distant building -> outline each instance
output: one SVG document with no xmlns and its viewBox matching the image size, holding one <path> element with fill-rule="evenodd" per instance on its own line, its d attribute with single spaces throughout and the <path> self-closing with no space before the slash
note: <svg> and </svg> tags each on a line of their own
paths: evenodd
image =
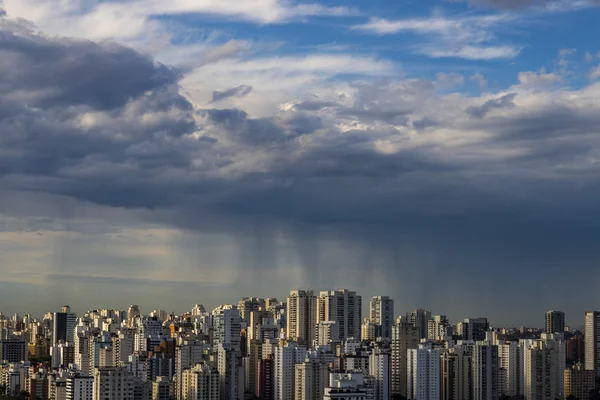
<svg viewBox="0 0 600 400">
<path fill-rule="evenodd" d="M 220 379 L 219 372 L 214 368 L 204 363 L 199 363 L 192 368 L 184 370 L 181 378 L 182 382 L 183 392 L 179 399 L 194 400 L 220 400 Z"/>
<path fill-rule="evenodd" d="M 27 347 L 25 341 L 15 340 L 0 340 L 0 361 L 5 361 L 11 363 L 16 363 L 26 361 L 28 356 Z"/>
<path fill-rule="evenodd" d="M 395 319 L 394 314 L 394 301 L 387 296 L 374 296 L 370 302 L 370 312 L 369 317 L 371 322 L 378 326 L 379 330 L 376 334 L 383 339 L 391 339 L 392 333 L 392 328 Z"/>
<path fill-rule="evenodd" d="M 350 338 L 360 338 L 362 318 L 362 297 L 354 291 L 350 291 L 346 289 L 341 290 L 325 291 L 321 291 L 317 300 L 317 322 L 326 321 L 336 321 L 338 328 L 339 336 L 338 340 L 344 340 Z"/>
<path fill-rule="evenodd" d="M 125 368 L 117 367 L 105 367 L 103 368 L 96 368 L 94 375 L 94 381 L 93 385 L 94 389 L 94 399 L 127 400 L 134 400 L 134 374 Z"/>
<path fill-rule="evenodd" d="M 329 370 L 326 364 L 311 361 L 307 361 L 296 365 L 295 366 L 295 388 L 293 400 L 323 400 L 324 390 L 328 385 L 329 377 Z"/>
<path fill-rule="evenodd" d="M 565 316 L 564 312 L 551 310 L 546 312 L 545 319 L 545 333 L 563 333 L 565 330 Z"/>
<path fill-rule="evenodd" d="M 87 376 L 83 375 L 75 375 L 67 378 L 66 383 L 66 400 L 94 400 L 94 377 Z M 100 399 L 104 399 L 107 397 L 97 397 Z M 57 400 L 61 400 L 57 396 Z"/>
<path fill-rule="evenodd" d="M 489 329 L 489 324 L 487 318 L 468 318 L 463 321 L 462 326 L 462 336 L 463 340 L 474 341 L 483 341 L 486 337 L 486 333 Z"/>
<path fill-rule="evenodd" d="M 582 364 L 577 364 L 570 368 L 564 370 L 564 378 L 565 398 L 572 396 L 578 399 L 590 399 L 590 392 L 595 389 L 595 375 L 594 371 L 584 369 Z"/>
<path fill-rule="evenodd" d="M 407 363 L 407 385 L 408 387 L 407 400 L 440 400 L 440 351 L 429 345 L 421 345 L 416 349 L 411 349 L 407 351 L 408 362 Z"/>
<path fill-rule="evenodd" d="M 585 362 L 585 369 L 594 371 L 596 376 L 600 376 L 600 311 L 589 311 L 585 313 L 584 321 L 585 325 L 584 330 L 585 350 L 584 354 Z"/>
<path fill-rule="evenodd" d="M 315 338 L 316 312 L 316 298 L 312 291 L 298 290 L 292 290 L 287 300 L 287 314 L 286 335 L 287 339 L 295 341 L 302 344 L 312 344 Z"/>
</svg>

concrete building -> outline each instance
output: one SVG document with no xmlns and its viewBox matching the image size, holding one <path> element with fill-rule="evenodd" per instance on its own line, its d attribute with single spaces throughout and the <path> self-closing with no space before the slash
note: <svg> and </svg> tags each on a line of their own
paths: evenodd
<svg viewBox="0 0 600 400">
<path fill-rule="evenodd" d="M 525 395 L 525 383 L 524 360 L 525 356 L 524 351 L 524 346 L 516 342 L 508 342 L 498 346 L 500 367 L 499 374 L 499 389 L 501 395 L 512 396 Z"/>
<path fill-rule="evenodd" d="M 434 315 L 428 322 L 428 334 L 427 338 L 430 340 L 439 341 L 452 336 L 452 328 L 447 317 L 444 315 Z"/>
<path fill-rule="evenodd" d="M 406 314 L 406 318 L 416 329 L 419 340 L 427 338 L 428 332 L 429 320 L 431 320 L 431 310 L 416 309 L 411 312 Z"/>
<path fill-rule="evenodd" d="M 152 382 L 152 400 L 171 400 L 171 389 L 170 391 L 171 386 L 170 382 L 167 377 L 161 376 L 156 379 L 156 380 Z"/>
<path fill-rule="evenodd" d="M 546 312 L 545 319 L 545 333 L 563 333 L 565 329 L 565 316 L 564 312 L 551 310 Z"/>
<path fill-rule="evenodd" d="M 480 400 L 498 400 L 500 396 L 499 383 L 499 369 L 498 346 L 479 341 L 473 348 L 473 388 L 474 398 Z"/>
<path fill-rule="evenodd" d="M 344 340 L 350 338 L 359 338 L 361 333 L 362 313 L 362 298 L 353 291 L 342 289 L 343 290 L 324 291 L 320 292 L 317 302 L 317 322 L 326 321 L 334 321 L 338 324 L 339 340 Z"/>
<path fill-rule="evenodd" d="M 542 334 L 542 339 L 533 341 L 532 344 L 525 349 L 525 395 L 527 399 L 536 400 L 564 398 L 564 371 L 566 366 L 565 345 L 562 334 Z"/>
<path fill-rule="evenodd" d="M 368 400 L 368 391 L 364 389 L 365 384 L 363 375 L 355 373 L 331 373 L 329 379 L 329 383 L 328 387 L 324 389 L 324 393 L 323 400 Z"/>
<path fill-rule="evenodd" d="M 486 337 L 486 333 L 489 329 L 489 324 L 487 318 L 466 318 L 462 323 L 462 336 L 463 340 L 474 341 L 483 341 Z"/>
<path fill-rule="evenodd" d="M 391 372 L 391 354 L 389 350 L 385 349 L 374 348 L 369 358 L 369 375 L 374 378 L 374 393 L 375 395 L 374 400 L 387 400 L 391 399 L 392 392 L 391 391 L 391 383 L 392 379 Z"/>
<path fill-rule="evenodd" d="M 445 400 L 460 400 L 473 398 L 473 389 L 472 346 L 466 346 L 460 345 L 442 351 L 440 357 L 440 399 Z"/>
<path fill-rule="evenodd" d="M 376 340 L 377 336 L 378 326 L 374 323 L 368 318 L 365 318 L 361 326 L 361 334 L 360 339 L 363 341 L 368 341 L 372 342 Z"/>
<path fill-rule="evenodd" d="M 205 363 L 200 363 L 189 369 L 184 370 L 181 379 L 182 380 L 183 394 L 177 399 L 190 400 L 220 400 L 220 376 L 218 371 L 214 368 Z"/>
<path fill-rule="evenodd" d="M 407 350 L 407 366 L 408 370 L 407 372 L 408 400 L 440 400 L 440 351 L 428 344 L 426 345 L 421 345 L 416 349 L 411 349 Z"/>
<path fill-rule="evenodd" d="M 8 339 L 4 340 L 0 340 L 0 361 L 5 361 L 11 363 L 18 363 L 23 361 L 27 361 L 28 355 L 27 349 L 27 345 L 25 341 L 17 340 L 13 340 Z"/>
<path fill-rule="evenodd" d="M 306 361 L 295 365 L 295 379 L 294 400 L 322 400 L 324 395 L 324 389 L 328 386 L 329 378 L 329 370 L 326 364 L 310 361 Z"/>
<path fill-rule="evenodd" d="M 386 339 L 391 339 L 392 333 L 392 327 L 395 321 L 394 312 L 394 301 L 387 296 L 374 296 L 370 302 L 370 313 L 369 315 L 370 321 L 378 326 L 377 336 Z"/>
<path fill-rule="evenodd" d="M 74 375 L 66 378 L 66 400 L 94 400 L 94 377 L 83 375 Z M 107 397 L 99 397 L 96 399 L 104 399 Z M 61 400 L 58 397 L 57 400 Z"/>
<path fill-rule="evenodd" d="M 94 400 L 134 400 L 134 377 L 133 373 L 122 367 L 104 367 L 95 369 L 93 386 L 94 390 Z"/>
<path fill-rule="evenodd" d="M 584 349 L 585 369 L 594 371 L 596 376 L 600 378 L 600 311 L 586 311 L 584 319 Z"/>
<path fill-rule="evenodd" d="M 294 389 L 295 381 L 294 377 L 295 365 L 305 361 L 307 353 L 306 347 L 293 342 L 279 344 L 274 350 L 274 372 L 273 376 L 274 386 L 274 400 L 289 400 L 294 398 Z"/>
<path fill-rule="evenodd" d="M 317 336 L 315 342 L 316 346 L 325 346 L 330 345 L 333 341 L 338 341 L 339 335 L 339 330 L 337 322 L 333 321 L 322 321 L 317 324 Z"/>
<path fill-rule="evenodd" d="M 391 356 L 392 382 L 391 388 L 392 394 L 406 397 L 408 392 L 407 389 L 407 351 L 418 347 L 419 340 L 417 330 L 412 323 L 408 322 L 398 321 L 392 328 Z"/>
<path fill-rule="evenodd" d="M 312 291 L 298 290 L 292 290 L 287 300 L 287 311 L 286 338 L 295 342 L 308 345 L 312 344 L 315 338 L 315 326 L 317 321 L 316 312 L 317 301 L 315 296 Z M 321 321 L 327 321 L 325 318 Z"/>
<path fill-rule="evenodd" d="M 69 306 L 64 306 L 61 312 L 56 312 L 52 314 L 52 346 L 56 346 L 60 342 L 64 342 L 74 343 L 75 328 L 77 325 L 77 321 L 76 314 L 70 312 Z"/>
<path fill-rule="evenodd" d="M 218 306 L 213 312 L 213 326 L 214 330 L 213 335 L 213 346 L 217 347 L 220 343 L 226 345 L 240 352 L 241 344 L 241 319 L 239 311 L 233 306 Z"/>
<path fill-rule="evenodd" d="M 594 371 L 584 369 L 582 364 L 577 364 L 570 368 L 564 370 L 564 394 L 565 398 L 572 396 L 578 399 L 590 399 L 590 392 L 595 389 L 595 375 Z"/>
<path fill-rule="evenodd" d="M 237 355 L 237 351 L 233 345 L 225 344 L 218 344 L 218 372 L 220 376 L 220 383 L 219 388 L 221 400 L 237 400 L 238 394 L 238 381 L 240 377 L 238 374 Z"/>
</svg>

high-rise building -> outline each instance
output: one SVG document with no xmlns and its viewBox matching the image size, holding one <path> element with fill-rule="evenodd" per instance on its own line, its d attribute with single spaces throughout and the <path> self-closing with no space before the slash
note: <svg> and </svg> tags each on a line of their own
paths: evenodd
<svg viewBox="0 0 600 400">
<path fill-rule="evenodd" d="M 428 334 L 427 338 L 430 340 L 443 340 L 448 337 L 452 337 L 452 328 L 447 317 L 444 315 L 434 315 L 428 322 Z"/>
<path fill-rule="evenodd" d="M 500 395 L 499 384 L 499 370 L 498 347 L 499 346 L 481 342 L 473 346 L 473 374 L 474 398 L 481 400 L 498 400 Z"/>
<path fill-rule="evenodd" d="M 473 398 L 472 359 L 472 346 L 460 345 L 444 350 L 440 356 L 440 400 L 460 400 Z"/>
<path fill-rule="evenodd" d="M 333 342 L 338 340 L 339 336 L 339 331 L 338 327 L 337 322 L 333 321 L 323 321 L 318 323 L 316 327 L 317 335 L 315 342 L 317 346 L 325 346 L 329 345 Z"/>
<path fill-rule="evenodd" d="M 361 334 L 360 339 L 364 341 L 369 341 L 371 342 L 376 340 L 377 336 L 377 334 L 378 326 L 374 323 L 368 318 L 365 318 L 364 321 L 361 326 Z"/>
<path fill-rule="evenodd" d="M 365 381 L 362 374 L 354 373 L 331 373 L 328 386 L 324 391 L 323 400 L 362 400 L 373 399 L 373 394 L 371 390 L 365 388 Z"/>
<path fill-rule="evenodd" d="M 66 383 L 66 400 L 94 400 L 94 377 L 89 376 L 85 375 L 74 375 L 67 378 Z M 107 397 L 98 397 L 98 399 L 104 399 Z M 56 400 L 60 400 L 58 397 Z"/>
<path fill-rule="evenodd" d="M 359 338 L 361 334 L 362 312 L 362 298 L 353 291 L 342 289 L 343 290 L 324 291 L 320 292 L 317 302 L 317 322 L 328 321 L 334 321 L 338 324 L 339 340 L 344 340 L 350 338 Z"/>
<path fill-rule="evenodd" d="M 316 298 L 312 291 L 298 290 L 292 290 L 287 300 L 287 311 L 286 334 L 287 339 L 295 341 L 299 343 L 308 345 L 312 344 L 315 338 L 315 326 L 317 321 L 316 316 Z"/>
<path fill-rule="evenodd" d="M 428 332 L 429 321 L 431 318 L 431 310 L 416 309 L 406 315 L 407 320 L 416 328 L 419 339 L 427 338 Z"/>
<path fill-rule="evenodd" d="M 241 319 L 239 311 L 233 306 L 220 306 L 213 311 L 213 326 L 214 330 L 213 337 L 213 344 L 215 347 L 221 344 L 228 345 L 238 351 L 240 351 L 241 345 Z"/>
<path fill-rule="evenodd" d="M 295 381 L 294 400 L 323 400 L 324 388 L 328 386 L 329 376 L 329 370 L 327 365 L 322 363 L 311 361 L 307 361 L 295 365 Z"/>
<path fill-rule="evenodd" d="M 24 361 L 27 361 L 28 352 L 27 351 L 27 346 L 25 341 L 6 339 L 8 340 L 0 340 L 0 362 L 5 361 L 11 363 L 16 363 Z"/>
<path fill-rule="evenodd" d="M 134 400 L 134 374 L 123 367 L 102 367 L 96 369 L 94 375 L 94 381 L 93 385 L 94 389 L 94 399 L 127 400 Z"/>
<path fill-rule="evenodd" d="M 60 342 L 65 342 L 74 343 L 75 328 L 77 325 L 77 319 L 75 313 L 70 313 L 70 309 L 67 305 L 63 307 L 63 312 L 56 312 L 52 314 L 52 346 L 56 346 Z"/>
<path fill-rule="evenodd" d="M 391 382 L 392 378 L 391 371 L 391 356 L 390 351 L 386 349 L 374 348 L 369 358 L 369 375 L 374 378 L 374 393 L 375 395 L 374 400 L 387 400 L 391 399 Z"/>
<path fill-rule="evenodd" d="M 377 325 L 379 329 L 378 335 L 384 339 L 391 339 L 392 333 L 392 327 L 395 321 L 394 314 L 394 301 L 387 296 L 374 296 L 370 302 L 370 313 L 369 317 L 371 322 Z"/>
<path fill-rule="evenodd" d="M 551 310 L 546 312 L 545 319 L 545 333 L 563 333 L 565 329 L 565 316 L 564 312 Z"/>
<path fill-rule="evenodd" d="M 510 396 L 522 396 L 525 394 L 524 352 L 524 346 L 516 342 L 509 342 L 498 345 L 500 367 L 499 374 L 499 389 L 501 395 Z"/>
<path fill-rule="evenodd" d="M 294 398 L 294 386 L 295 382 L 294 377 L 295 365 L 305 361 L 307 353 L 307 348 L 292 341 L 287 343 L 282 343 L 274 349 L 274 392 L 274 400 L 288 400 Z"/>
<path fill-rule="evenodd" d="M 584 332 L 585 350 L 584 354 L 585 364 L 585 370 L 594 370 L 596 376 L 600 376 L 600 311 L 589 311 L 585 313 L 584 323 L 585 322 Z"/>
<path fill-rule="evenodd" d="M 416 349 L 411 349 L 407 350 L 407 364 L 408 370 L 407 372 L 408 400 L 440 400 L 440 351 L 432 347 L 430 343 L 426 345 L 421 345 Z"/>
<path fill-rule="evenodd" d="M 258 375 L 259 373 L 258 386 L 259 398 L 263 400 L 275 400 L 275 368 L 273 354 L 269 354 L 264 358 L 260 360 Z"/>
<path fill-rule="evenodd" d="M 249 323 L 250 317 L 250 313 L 266 309 L 265 300 L 261 298 L 249 297 L 243 297 L 238 303 L 238 308 L 240 315 L 241 319 Z"/>
<path fill-rule="evenodd" d="M 171 400 L 171 395 L 170 390 L 171 386 L 168 378 L 163 376 L 159 376 L 156 380 L 152 382 L 152 400 Z"/>
<path fill-rule="evenodd" d="M 486 337 L 486 333 L 489 329 L 489 324 L 487 318 L 468 318 L 463 320 L 462 327 L 462 336 L 463 340 L 476 341 L 483 341 Z"/>
<path fill-rule="evenodd" d="M 182 394 L 178 399 L 193 400 L 220 400 L 220 376 L 218 371 L 214 368 L 204 363 L 198 363 L 192 368 L 184 370 L 181 377 L 182 385 L 183 389 Z"/>
<path fill-rule="evenodd" d="M 407 351 L 410 349 L 416 349 L 419 342 L 418 334 L 417 330 L 412 323 L 399 320 L 392 328 L 391 354 L 392 358 L 392 394 L 407 397 Z"/>
<path fill-rule="evenodd" d="M 238 383 L 239 375 L 238 377 L 237 355 L 237 351 L 233 345 L 220 343 L 218 346 L 218 370 L 220 377 L 220 383 L 219 388 L 221 400 L 237 400 Z"/>
<path fill-rule="evenodd" d="M 595 389 L 595 383 L 596 379 L 594 371 L 584 369 L 582 364 L 578 363 L 564 371 L 564 383 L 565 391 L 564 395 L 567 399 L 570 395 L 578 399 L 590 399 L 590 392 Z"/>
</svg>

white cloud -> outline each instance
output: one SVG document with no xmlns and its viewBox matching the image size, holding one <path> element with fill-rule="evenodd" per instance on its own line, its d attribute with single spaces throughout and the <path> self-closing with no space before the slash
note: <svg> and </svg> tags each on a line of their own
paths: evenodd
<svg viewBox="0 0 600 400">
<path fill-rule="evenodd" d="M 474 46 L 469 45 L 465 46 L 462 46 L 455 49 L 449 49 L 430 47 L 424 47 L 419 52 L 434 58 L 460 58 L 472 60 L 483 60 L 504 59 L 508 59 L 516 57 L 520 53 L 520 49 L 509 46 Z"/>
<path fill-rule="evenodd" d="M 514 46 L 497 43 L 496 31 L 500 29 L 507 23 L 516 20 L 516 17 L 504 14 L 470 17 L 458 17 L 452 18 L 438 17 L 419 19 L 390 20 L 378 18 L 373 18 L 367 23 L 355 26 L 353 29 L 367 33 L 379 35 L 384 35 L 404 33 L 412 33 L 423 37 L 425 42 L 412 47 L 415 51 L 435 58 L 446 57 L 462 58 L 476 60 L 487 60 L 499 58 L 515 58 L 521 50 Z"/>
<path fill-rule="evenodd" d="M 470 80 L 476 82 L 482 90 L 486 87 L 488 82 L 487 81 L 483 75 L 484 74 L 478 73 L 476 73 L 470 77 Z"/>
<path fill-rule="evenodd" d="M 532 88 L 550 86 L 563 81 L 563 78 L 559 74 L 553 73 L 547 73 L 543 67 L 539 72 L 535 72 L 531 71 L 519 73 L 518 78 L 521 86 L 523 87 Z"/>
<path fill-rule="evenodd" d="M 592 62 L 594 61 L 594 57 L 589 51 L 585 53 L 584 60 L 587 62 Z"/>
<path fill-rule="evenodd" d="M 596 79 L 600 78 L 600 65 L 597 66 L 597 67 L 593 69 L 589 76 L 589 79 L 592 80 L 596 80 Z"/>
</svg>

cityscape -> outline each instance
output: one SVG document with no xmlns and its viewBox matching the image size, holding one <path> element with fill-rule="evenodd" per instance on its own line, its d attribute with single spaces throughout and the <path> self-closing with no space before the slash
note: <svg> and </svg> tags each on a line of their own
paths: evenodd
<svg viewBox="0 0 600 400">
<path fill-rule="evenodd" d="M 159 310 L 144 313 L 141 305 L 130 305 L 127 310 L 96 309 L 77 316 L 67 305 L 40 318 L 18 314 L 0 316 L 0 399 L 74 400 L 331 400 L 408 400 L 600 399 L 600 311 L 584 312 L 583 331 L 566 326 L 564 312 L 553 310 L 546 312 L 544 329 L 495 327 L 486 317 L 465 318 L 457 322 L 423 309 L 401 312 L 389 296 L 376 296 L 364 301 L 368 315 L 363 315 L 363 299 L 357 292 L 345 289 L 327 291 L 291 290 L 287 299 L 243 297 L 237 303 L 220 305 L 211 311 L 199 303 L 180 315 Z M 581 316 L 570 316 L 571 321 Z"/>
<path fill-rule="evenodd" d="M 600 0 L 0 0 L 0 400 L 600 400 Z"/>
</svg>

